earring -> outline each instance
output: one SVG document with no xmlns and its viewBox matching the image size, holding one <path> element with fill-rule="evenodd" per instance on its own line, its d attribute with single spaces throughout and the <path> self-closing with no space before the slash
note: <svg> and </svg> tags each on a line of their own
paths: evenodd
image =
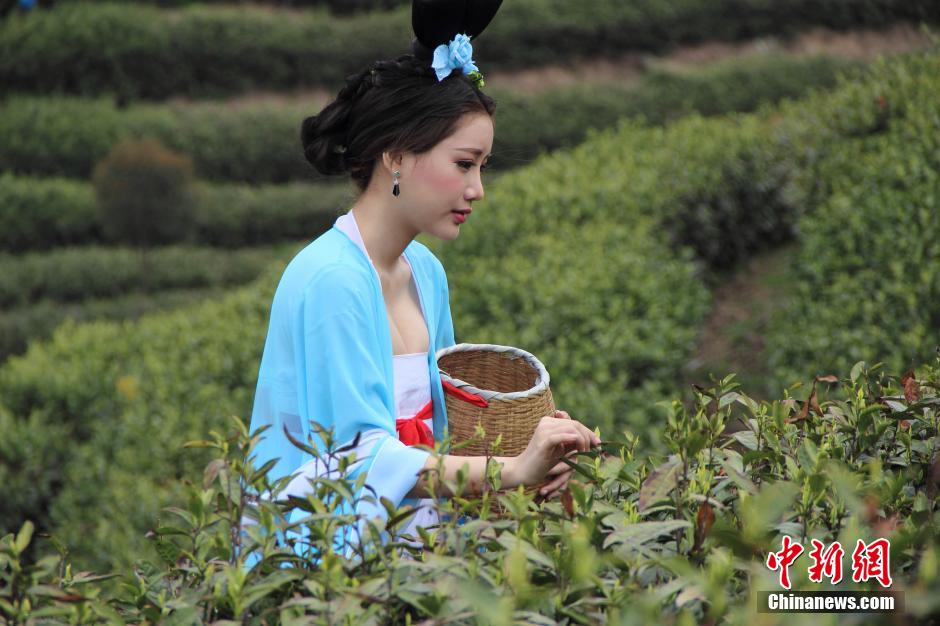
<svg viewBox="0 0 940 626">
<path fill-rule="evenodd" d="M 397 170 L 393 172 L 394 182 L 392 192 L 393 196 L 398 197 L 400 193 L 400 190 L 398 178 L 400 177 L 400 171 Z"/>
</svg>

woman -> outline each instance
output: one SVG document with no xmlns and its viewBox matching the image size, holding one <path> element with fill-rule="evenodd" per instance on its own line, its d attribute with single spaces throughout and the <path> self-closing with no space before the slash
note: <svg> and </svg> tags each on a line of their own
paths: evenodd
<svg viewBox="0 0 940 626">
<path fill-rule="evenodd" d="M 469 39 L 483 31 L 501 2 L 415 1 L 413 7 L 414 40 L 411 54 L 377 63 L 350 77 L 334 101 L 302 123 L 301 138 L 307 160 L 322 174 L 349 174 L 360 192 L 350 211 L 288 263 L 274 296 L 250 428 L 271 425 L 256 450 L 255 466 L 279 458 L 269 473 L 271 480 L 294 474 L 282 496 L 303 496 L 310 491 L 310 479 L 336 470 L 336 461 L 316 459 L 289 443 L 285 431 L 304 443 L 310 437 L 322 452 L 323 440 L 309 422 L 334 430 L 334 440 L 356 455 L 352 476 L 365 472 L 367 486 L 396 505 L 413 504 L 419 509 L 400 533 L 415 534 L 415 528 L 437 522 L 425 470 L 437 469 L 439 459 L 427 448 L 443 438 L 447 421 L 436 351 L 455 344 L 446 277 L 440 261 L 414 237 L 423 232 L 443 240 L 454 240 L 484 192 L 481 175 L 492 148 L 494 101 L 480 91 Z M 540 421 L 525 451 L 517 457 L 502 457 L 502 486 L 542 485 L 541 494 L 550 498 L 567 483 L 571 469 L 560 457 L 600 444 L 595 434 L 560 410 Z M 467 466 L 470 488 L 478 494 L 484 482 L 486 457 L 442 456 L 443 479 L 454 480 L 461 466 Z M 366 517 L 387 515 L 381 505 L 362 503 L 355 510 Z M 441 484 L 437 495 L 452 496 Z"/>
</svg>

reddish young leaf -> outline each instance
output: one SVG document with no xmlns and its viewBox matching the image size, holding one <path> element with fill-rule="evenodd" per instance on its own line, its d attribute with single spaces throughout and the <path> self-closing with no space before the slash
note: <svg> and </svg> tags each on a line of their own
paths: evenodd
<svg viewBox="0 0 940 626">
<path fill-rule="evenodd" d="M 904 397 L 909 404 L 917 402 L 920 398 L 920 387 L 918 381 L 916 380 L 913 368 L 911 368 L 902 376 L 901 381 L 903 388 Z"/>
<path fill-rule="evenodd" d="M 705 502 L 700 505 L 696 517 L 694 541 L 692 552 L 696 553 L 700 550 L 705 538 L 708 534 L 715 521 L 715 514 L 712 506 Z"/>
<path fill-rule="evenodd" d="M 573 497 L 570 490 L 566 489 L 560 493 L 560 499 L 564 509 L 569 519 L 573 519 L 575 513 L 574 508 Z"/>
<path fill-rule="evenodd" d="M 810 408 L 818 415 L 822 417 L 824 413 L 819 404 L 817 399 L 816 388 L 816 382 L 814 380 L 810 396 L 803 404 L 798 414 L 786 420 L 786 423 L 796 423 L 808 419 Z"/>
</svg>

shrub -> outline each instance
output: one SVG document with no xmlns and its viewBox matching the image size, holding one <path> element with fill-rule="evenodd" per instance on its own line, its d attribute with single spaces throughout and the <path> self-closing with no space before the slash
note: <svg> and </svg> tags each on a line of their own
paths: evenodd
<svg viewBox="0 0 940 626">
<path fill-rule="evenodd" d="M 58 457 L 59 478 L 50 502 L 27 516 L 36 520 L 40 512 L 49 523 L 42 528 L 52 530 L 70 547 L 76 563 L 97 568 L 122 563 L 129 566 L 135 555 L 144 553 L 148 545 L 144 533 L 161 507 L 183 494 L 182 485 L 169 483 L 170 477 L 191 476 L 209 460 L 208 455 L 187 453 L 179 448 L 180 441 L 202 438 L 207 430 L 231 415 L 249 412 L 267 314 L 277 274 L 272 272 L 257 286 L 182 310 L 145 317 L 135 323 L 98 322 L 61 324 L 48 342 L 33 345 L 24 357 L 11 357 L 0 370 L 0 398 L 17 421 L 35 414 L 33 419 L 58 424 L 64 431 L 61 441 L 68 441 L 69 453 Z M 55 451 L 59 439 L 45 442 Z"/>
<path fill-rule="evenodd" d="M 9 172 L 2 172 L 0 176 L 0 250 L 19 252 L 103 240 L 93 188 L 86 183 L 67 179 L 33 179 L 15 176 Z"/>
<path fill-rule="evenodd" d="M 179 242 L 188 237 L 194 222 L 192 189 L 193 167 L 191 159 L 168 151 L 156 141 L 145 140 L 140 142 L 126 141 L 116 144 L 108 156 L 95 167 L 93 178 L 97 200 L 101 211 L 101 224 L 106 235 L 113 241 L 124 241 L 142 247 Z"/>
<path fill-rule="evenodd" d="M 134 320 L 146 314 L 179 308 L 203 301 L 222 298 L 230 287 L 216 287 L 166 290 L 152 293 L 133 292 L 109 298 L 93 298 L 71 303 L 46 299 L 36 303 L 0 312 L 0 363 L 10 356 L 24 353 L 30 343 L 49 338 L 55 329 L 67 319 L 78 323 L 99 320 Z"/>
<path fill-rule="evenodd" d="M 811 207 L 797 224 L 801 246 L 790 268 L 796 288 L 772 322 L 768 340 L 768 358 L 778 384 L 785 384 L 810 368 L 827 369 L 845 367 L 856 360 L 881 360 L 898 371 L 931 356 L 940 342 L 940 251 L 936 235 L 940 230 L 940 122 L 934 110 L 940 94 L 940 57 L 935 54 L 912 55 L 903 63 L 878 63 L 867 80 L 851 85 L 832 98 L 816 99 L 803 115 L 782 126 L 781 133 L 787 137 L 816 136 L 797 157 L 806 163 L 799 189 Z"/>
<path fill-rule="evenodd" d="M 251 89 L 285 90 L 302 86 L 339 84 L 345 76 L 377 59 L 405 50 L 412 36 L 409 3 L 387 12 L 366 13 L 353 17 L 332 17 L 324 10 L 277 10 L 267 7 L 193 5 L 164 12 L 152 6 L 106 3 L 69 2 L 52 10 L 9 16 L 0 26 L 0 80 L 11 92 L 95 95 L 110 93 L 124 100 L 159 99 L 180 95 L 214 98 Z M 832 28 L 882 27 L 899 20 L 940 22 L 940 8 L 931 0 L 684 0 L 680 4 L 667 0 L 568 2 L 564 0 L 516 0 L 503 6 L 474 56 L 484 71 L 522 68 L 633 51 L 661 52 L 677 45 L 707 41 L 732 41 L 770 34 L 788 35 L 802 28 L 825 26 Z"/>
<path fill-rule="evenodd" d="M 277 183 L 319 178 L 304 159 L 297 140 L 299 124 L 317 103 L 243 103 L 237 108 L 214 102 L 118 107 L 110 99 L 38 98 L 13 97 L 0 105 L 0 133 L 9 138 L 0 147 L 0 168 L 31 175 L 89 177 L 94 162 L 104 157 L 113 143 L 123 138 L 153 136 L 175 151 L 192 156 L 199 178 L 256 183 Z M 529 162 L 540 153 L 582 143 L 589 128 L 606 129 L 622 117 L 642 117 L 650 123 L 665 123 L 695 111 L 708 115 L 755 109 L 759 104 L 802 95 L 814 87 L 832 86 L 838 73 L 856 65 L 831 58 L 795 58 L 771 55 L 719 64 L 694 74 L 654 70 L 632 85 L 588 82 L 558 87 L 536 94 L 523 94 L 510 89 L 487 90 L 499 102 L 493 167 L 506 170 Z M 84 119 L 83 125 L 67 124 L 69 119 Z"/>
<path fill-rule="evenodd" d="M 261 4 L 291 8 L 314 7 L 328 7 L 332 14 L 345 15 L 373 11 L 388 10 L 405 4 L 407 0 L 265 0 L 261 3 L 257 0 L 108 0 L 112 2 L 122 2 L 132 4 L 156 4 L 163 7 L 178 7 L 195 4 Z M 66 3 L 74 0 L 56 0 L 60 3 Z"/>
<path fill-rule="evenodd" d="M 64 249 L 18 256 L 0 254 L 0 306 L 9 307 L 24 306 L 46 299 L 62 302 L 74 302 L 87 299 L 121 295 L 130 292 L 152 293 L 160 290 L 246 284 L 258 276 L 269 264 L 282 258 L 297 247 L 294 243 L 235 251 L 179 246 L 170 246 L 153 249 L 145 258 L 135 249 L 94 246 Z"/>
<path fill-rule="evenodd" d="M 346 183 L 315 184 L 295 183 L 279 185 L 216 184 L 197 182 L 195 186 L 194 224 L 189 243 L 228 248 L 265 245 L 286 241 L 312 240 L 327 230 L 352 201 L 352 191 Z M 63 178 L 37 178 L 0 173 L 0 250 L 16 253 L 82 244 L 106 243 L 92 184 Z M 114 243 L 131 244 L 129 240 Z"/>
<path fill-rule="evenodd" d="M 651 220 L 635 218 L 623 225 L 598 218 L 578 226 L 560 223 L 539 234 L 523 235 L 506 242 L 503 254 L 467 254 L 472 261 L 456 268 L 458 261 L 448 252 L 443 255 L 453 270 L 448 273 L 457 342 L 490 343 L 519 346 L 537 355 L 549 367 L 555 401 L 576 418 L 609 431 L 630 423 L 649 441 L 656 426 L 648 421 L 643 400 L 667 397 L 674 389 L 670 386 L 693 349 L 697 330 L 709 306 L 709 296 L 700 281 L 688 250 L 673 251 L 662 242 Z"/>
<path fill-rule="evenodd" d="M 329 617 L 344 623 L 413 623 L 426 620 L 465 623 L 752 623 L 761 590 L 783 590 L 766 560 L 786 536 L 809 551 L 811 540 L 844 547 L 845 576 L 838 585 L 810 582 L 807 553 L 788 568 L 793 590 L 886 593 L 875 580 L 852 581 L 857 541 L 889 540 L 888 573 L 906 596 L 894 617 L 905 623 L 928 624 L 938 608 L 936 489 L 932 453 L 937 444 L 939 360 L 916 376 L 896 377 L 858 363 L 847 378 L 815 379 L 812 392 L 802 404 L 789 397 L 761 403 L 738 391 L 731 375 L 696 393 L 694 403 L 666 402 L 666 425 L 659 440 L 666 454 L 649 456 L 629 433 L 606 440 L 603 451 L 583 453 L 569 463 L 577 470 L 560 499 L 540 503 L 520 491 L 499 494 L 499 470 L 487 476 L 482 497 L 470 495 L 460 479 L 447 485 L 459 496 L 440 500 L 441 524 L 417 537 L 419 548 L 379 539 L 380 533 L 395 529 L 411 508 L 389 509 L 389 522 L 372 518 L 357 548 L 347 555 L 333 549 L 333 532 L 356 523 L 354 516 L 337 516 L 337 507 L 358 492 L 357 483 L 345 476 L 319 482 L 313 495 L 277 504 L 247 500 L 271 483 L 247 461 L 260 433 L 248 433 L 243 421 L 232 418 L 233 428 L 187 444 L 213 453 L 201 472 L 193 473 L 149 537 L 154 552 L 113 573 L 120 584 L 108 590 L 88 572 L 76 573 L 56 554 L 31 565 L 23 557 L 34 533 L 29 521 L 0 541 L 0 598 L 4 618 L 25 621 L 46 611 L 78 624 L 109 617 L 114 621 L 237 621 L 245 623 L 284 623 Z M 275 531 L 303 530 L 318 563 L 273 540 Z M 246 511 L 260 519 L 245 535 L 235 525 Z M 726 427 L 733 419 L 744 419 L 746 429 L 728 434 Z M 249 570 L 243 559 L 253 551 L 261 561 Z M 490 511 L 497 500 L 507 512 L 500 520 Z M 823 624 L 838 624 L 838 615 L 830 614 Z"/>
</svg>

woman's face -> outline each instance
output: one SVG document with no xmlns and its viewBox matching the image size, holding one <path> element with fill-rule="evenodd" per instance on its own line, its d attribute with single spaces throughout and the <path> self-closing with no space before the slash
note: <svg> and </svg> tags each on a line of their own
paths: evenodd
<svg viewBox="0 0 940 626">
<path fill-rule="evenodd" d="M 390 200 L 402 208 L 402 217 L 410 222 L 414 229 L 445 240 L 454 240 L 458 235 L 461 224 L 473 218 L 468 213 L 474 201 L 482 200 L 484 193 L 481 171 L 485 167 L 492 149 L 494 129 L 490 115 L 483 113 L 472 113 L 461 118 L 456 131 L 429 151 L 418 155 L 408 153 L 402 156 L 399 197 Z"/>
</svg>

